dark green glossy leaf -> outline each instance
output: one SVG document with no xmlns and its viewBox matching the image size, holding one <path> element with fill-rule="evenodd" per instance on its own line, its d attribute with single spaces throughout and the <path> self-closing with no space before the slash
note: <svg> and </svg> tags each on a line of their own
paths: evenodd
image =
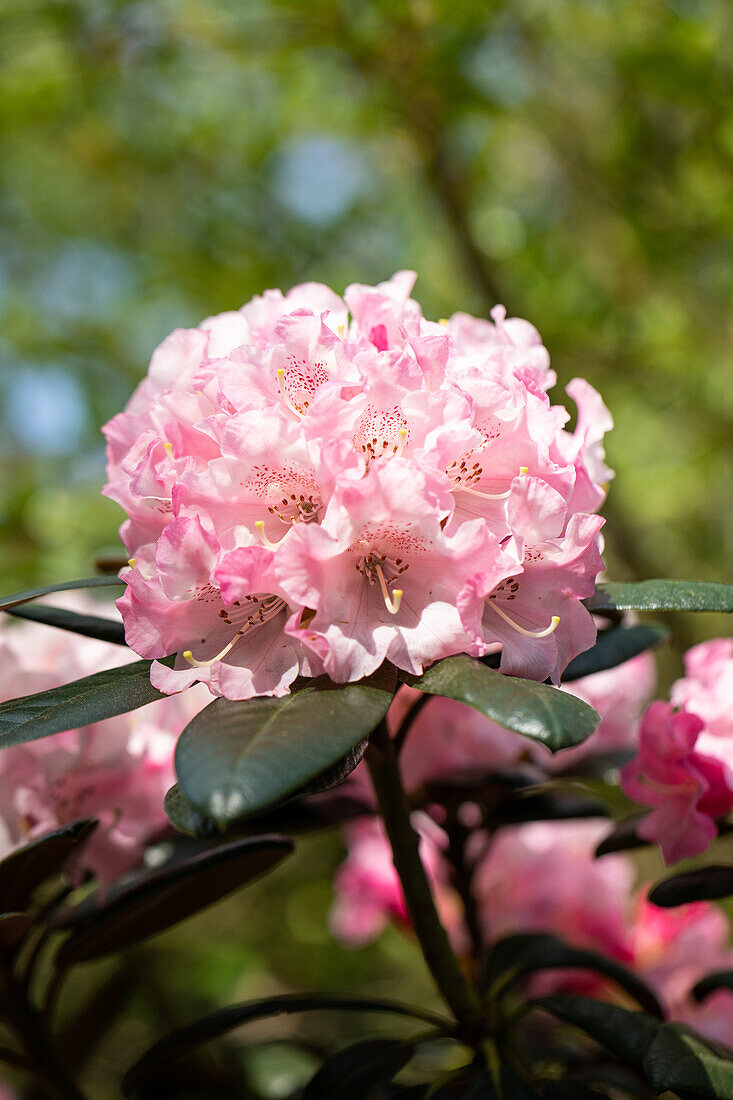
<svg viewBox="0 0 733 1100">
<path fill-rule="evenodd" d="M 538 1100 L 539 1094 L 532 1090 L 527 1082 L 518 1077 L 510 1067 L 503 1065 L 499 1068 L 498 1082 L 489 1070 L 482 1070 L 470 1078 L 465 1087 L 459 1094 L 461 1100 Z"/>
<path fill-rule="evenodd" d="M 612 979 L 648 1012 L 661 1018 L 663 1014 L 657 998 L 645 983 L 635 974 L 614 960 L 589 950 L 574 947 L 552 935 L 541 933 L 519 933 L 500 940 L 490 951 L 483 968 L 482 988 L 502 995 L 525 975 L 548 969 L 581 969 L 594 971 Z"/>
<path fill-rule="evenodd" d="M 649 900 L 660 907 L 673 907 L 690 902 L 702 900 L 717 900 L 733 895 L 733 865 L 711 865 L 675 875 L 656 884 L 650 892 Z"/>
<path fill-rule="evenodd" d="M 81 727 L 138 708 L 163 697 L 150 683 L 150 661 L 144 660 L 94 674 L 54 689 L 0 703 L 0 749 L 41 738 L 60 732 Z"/>
<path fill-rule="evenodd" d="M 24 939 L 33 926 L 33 922 L 27 914 L 22 912 L 11 912 L 0 915 L 0 951 L 13 952 Z"/>
<path fill-rule="evenodd" d="M 152 872 L 139 875 L 110 889 L 104 899 L 93 897 L 73 908 L 60 913 L 54 921 L 54 928 L 72 928 L 72 934 L 59 951 L 58 964 L 60 969 L 121 950 L 169 928 L 218 900 L 273 867 L 293 850 L 292 841 L 280 836 L 263 836 L 255 838 L 240 838 L 215 847 L 203 847 L 184 858 L 175 860 Z"/>
<path fill-rule="evenodd" d="M 597 847 L 595 853 L 597 858 L 613 852 L 631 850 L 646 846 L 651 843 L 638 836 L 637 829 L 640 822 L 648 815 L 644 811 L 632 815 L 616 824 L 610 833 Z"/>
<path fill-rule="evenodd" d="M 562 682 L 566 683 L 594 673 L 615 667 L 649 649 L 667 643 L 671 636 L 667 628 L 657 624 L 640 624 L 627 627 L 621 626 L 614 626 L 598 632 L 596 643 L 592 648 L 580 654 L 570 662 L 562 676 Z"/>
<path fill-rule="evenodd" d="M 733 585 L 718 582 L 666 580 L 656 579 L 636 583 L 610 582 L 598 586 L 594 595 L 583 602 L 590 611 L 618 611 L 637 610 L 715 612 L 733 612 Z"/>
<path fill-rule="evenodd" d="M 294 798 L 324 793 L 342 784 L 361 762 L 368 744 L 368 738 L 365 738 L 329 767 L 299 788 L 290 797 Z"/>
<path fill-rule="evenodd" d="M 701 1002 L 714 992 L 721 989 L 725 989 L 733 991 L 733 970 L 727 970 L 708 974 L 695 985 L 692 991 L 693 995 L 698 1002 Z"/>
<path fill-rule="evenodd" d="M 168 1064 L 182 1058 L 197 1046 L 220 1037 L 244 1024 L 268 1017 L 311 1011 L 368 1012 L 391 1014 L 418 1020 L 445 1031 L 451 1031 L 451 1022 L 425 1010 L 385 999 L 335 994 L 311 993 L 302 995 L 285 994 L 224 1008 L 170 1033 L 154 1044 L 128 1071 L 123 1082 L 123 1091 L 127 1097 L 141 1086 L 155 1081 Z"/>
<path fill-rule="evenodd" d="M 0 910 L 6 913 L 24 911 L 28 906 L 35 891 L 44 881 L 62 872 L 72 854 L 79 852 L 97 823 L 92 820 L 83 820 L 72 823 L 46 835 L 15 851 L 0 862 Z"/>
<path fill-rule="evenodd" d="M 600 722 L 600 717 L 590 706 L 575 697 L 552 686 L 501 674 L 465 654 L 439 661 L 419 677 L 405 676 L 411 686 L 427 693 L 447 697 L 467 704 L 505 728 L 538 741 L 554 751 L 580 743 L 592 734 Z"/>
<path fill-rule="evenodd" d="M 375 1090 L 389 1083 L 394 1077 L 411 1059 L 415 1049 L 412 1044 L 393 1039 L 382 1038 L 360 1041 L 340 1051 L 325 1062 L 305 1088 L 302 1100 L 343 1100 L 347 1097 L 351 1100 L 367 1100 L 375 1095 Z"/>
<path fill-rule="evenodd" d="M 164 811 L 170 823 L 179 831 L 193 837 L 209 838 L 215 836 L 219 831 L 216 823 L 205 817 L 191 804 L 182 791 L 179 784 L 174 784 L 166 793 L 164 800 Z"/>
<path fill-rule="evenodd" d="M 40 623 L 88 637 L 123 646 L 126 645 L 124 628 L 121 622 L 100 616 L 79 613 L 43 604 L 33 604 L 28 606 L 23 605 L 11 609 L 7 609 L 7 613 L 17 618 Z"/>
<path fill-rule="evenodd" d="M 654 1038 L 661 1027 L 659 1020 L 643 1012 L 633 1012 L 615 1005 L 584 997 L 566 994 L 559 994 L 537 999 L 532 1003 L 558 1018 L 579 1028 L 607 1050 L 636 1069 L 642 1069 L 645 1056 Z"/>
<path fill-rule="evenodd" d="M 716 1044 L 708 1043 L 685 1025 L 677 1023 L 666 1023 L 658 1030 L 645 1055 L 644 1067 L 648 1080 L 658 1095 L 670 1090 L 682 1098 L 718 1100 L 729 1100 L 733 1095 L 733 1051 L 729 1054 Z"/>
<path fill-rule="evenodd" d="M 176 746 L 175 763 L 181 790 L 202 813 L 222 826 L 262 811 L 293 794 L 334 765 L 364 740 L 385 715 L 393 695 L 392 682 L 386 674 L 356 683 L 336 685 L 323 676 L 298 691 L 280 698 L 257 698 L 242 702 L 216 700 L 199 713 L 184 730 Z"/>
<path fill-rule="evenodd" d="M 505 825 L 536 821 L 566 820 L 609 816 L 609 810 L 605 803 L 597 799 L 571 791 L 549 789 L 521 792 L 499 804 L 495 810 L 487 815 L 487 824 L 497 828 Z"/>
<path fill-rule="evenodd" d="M 0 598 L 0 611 L 5 610 L 46 595 L 57 592 L 100 587 L 124 587 L 124 582 L 117 577 L 109 576 L 98 576 L 72 581 L 67 581 L 39 587 L 34 589 L 24 591 Z"/>
</svg>

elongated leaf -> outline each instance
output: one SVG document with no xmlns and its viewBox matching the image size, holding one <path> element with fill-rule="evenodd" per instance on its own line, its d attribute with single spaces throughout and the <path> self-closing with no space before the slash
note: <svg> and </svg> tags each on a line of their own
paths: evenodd
<svg viewBox="0 0 733 1100">
<path fill-rule="evenodd" d="M 292 842 L 283 836 L 263 836 L 255 838 L 240 838 L 216 847 L 205 847 L 186 858 L 174 861 L 153 872 L 141 875 L 110 890 L 103 900 L 92 898 L 58 915 L 53 927 L 73 929 L 71 937 L 63 944 L 58 956 L 59 969 L 121 950 L 170 927 L 213 903 L 273 867 L 294 850 Z"/>
<path fill-rule="evenodd" d="M 13 952 L 23 940 L 33 926 L 32 919 L 24 912 L 11 912 L 0 915 L 0 951 L 7 952 Z"/>
<path fill-rule="evenodd" d="M 640 624 L 627 627 L 615 626 L 598 632 L 596 643 L 592 648 L 580 654 L 572 660 L 563 673 L 562 682 L 566 683 L 594 673 L 615 667 L 648 650 L 666 643 L 670 640 L 671 634 L 666 627 L 656 624 Z"/>
<path fill-rule="evenodd" d="M 608 582 L 598 586 L 594 595 L 583 602 L 590 611 L 615 611 L 638 610 L 713 612 L 733 612 L 733 585 L 718 582 L 665 580 L 656 579 L 633 583 Z"/>
<path fill-rule="evenodd" d="M 12 616 L 69 631 L 80 635 L 124 646 L 126 646 L 124 628 L 122 623 L 105 617 L 79 613 L 43 604 L 32 604 L 28 606 L 22 605 L 6 610 Z"/>
<path fill-rule="evenodd" d="M 660 907 L 674 907 L 689 902 L 703 900 L 717 900 L 733 895 L 733 865 L 711 865 L 675 875 L 655 885 L 649 895 L 649 900 Z"/>
<path fill-rule="evenodd" d="M 555 790 L 550 789 L 519 793 L 503 802 L 492 812 L 487 815 L 486 824 L 495 828 L 507 825 L 535 821 L 565 820 L 602 817 L 608 816 L 609 810 L 605 803 L 592 797 L 571 791 Z"/>
<path fill-rule="evenodd" d="M 733 1054 L 722 1053 L 717 1044 L 708 1043 L 685 1025 L 677 1023 L 666 1023 L 658 1030 L 645 1055 L 644 1067 L 648 1080 L 658 1095 L 668 1090 L 683 1098 L 718 1100 L 729 1100 L 733 1095 Z"/>
<path fill-rule="evenodd" d="M 590 707 L 578 699 L 549 685 L 505 675 L 466 655 L 460 655 L 437 662 L 420 677 L 404 677 L 411 686 L 427 693 L 447 697 L 467 704 L 505 728 L 538 741 L 554 751 L 580 743 L 589 737 L 600 723 L 600 716 Z"/>
<path fill-rule="evenodd" d="M 692 991 L 693 995 L 698 1002 L 701 1002 L 714 992 L 721 989 L 725 989 L 733 991 L 733 970 L 726 970 L 713 973 L 707 975 L 695 985 Z"/>
<path fill-rule="evenodd" d="M 163 697 L 150 683 L 150 661 L 144 660 L 94 674 L 62 686 L 0 704 L 0 749 L 45 737 L 55 733 L 77 728 L 138 708 Z"/>
<path fill-rule="evenodd" d="M 692 991 L 694 998 L 700 1003 L 713 993 L 722 989 L 733 991 L 733 970 L 726 970 L 708 974 L 695 985 Z"/>
<path fill-rule="evenodd" d="M 281 698 L 255 698 L 242 703 L 218 699 L 199 713 L 185 729 L 176 746 L 175 761 L 180 787 L 190 802 L 203 814 L 222 826 L 266 809 L 300 789 L 334 765 L 364 740 L 385 714 L 393 697 L 392 683 L 386 676 L 338 686 L 323 676 L 300 690 Z"/>
<path fill-rule="evenodd" d="M 656 997 L 646 984 L 635 974 L 614 960 L 589 950 L 574 947 L 552 935 L 540 933 L 520 933 L 504 938 L 494 945 L 485 961 L 482 978 L 483 988 L 504 994 L 521 978 L 528 974 L 549 969 L 579 969 L 590 970 L 610 978 L 635 999 L 649 1014 L 663 1018 L 663 1012 Z"/>
<path fill-rule="evenodd" d="M 545 1010 L 558 1018 L 579 1028 L 610 1052 L 636 1069 L 643 1069 L 644 1058 L 662 1024 L 652 1016 L 641 1012 L 633 1012 L 615 1005 L 580 996 L 565 994 L 558 994 L 537 999 L 532 1004 Z"/>
<path fill-rule="evenodd" d="M 215 836 L 218 831 L 216 823 L 205 817 L 191 804 L 182 791 L 179 784 L 174 784 L 166 793 L 164 800 L 164 810 L 168 819 L 175 829 L 192 837 L 206 838 Z"/>
<path fill-rule="evenodd" d="M 64 870 L 71 855 L 79 851 L 96 825 L 95 820 L 82 820 L 70 824 L 48 834 L 15 851 L 0 862 L 0 908 L 1 912 L 23 911 L 27 908 L 36 889 L 46 880 Z"/>
<path fill-rule="evenodd" d="M 67 581 L 39 587 L 34 589 L 24 591 L 0 598 L 0 612 L 43 596 L 57 592 L 100 587 L 124 587 L 124 582 L 117 577 L 107 576 L 98 576 L 72 581 Z"/>
<path fill-rule="evenodd" d="M 267 1017 L 311 1011 L 371 1012 L 397 1015 L 421 1021 L 449 1033 L 452 1028 L 450 1021 L 428 1011 L 386 999 L 335 994 L 311 993 L 302 995 L 285 994 L 224 1008 L 170 1033 L 154 1044 L 128 1071 L 123 1081 L 123 1091 L 127 1097 L 144 1084 L 154 1082 L 168 1064 L 182 1058 L 197 1046 L 220 1037 L 244 1024 Z"/>
<path fill-rule="evenodd" d="M 399 1040 L 382 1038 L 360 1041 L 340 1051 L 325 1062 L 305 1088 L 302 1100 L 344 1100 L 345 1096 L 352 1100 L 369 1100 L 377 1088 L 388 1084 L 394 1077 L 411 1059 L 415 1050 L 413 1045 Z"/>
</svg>

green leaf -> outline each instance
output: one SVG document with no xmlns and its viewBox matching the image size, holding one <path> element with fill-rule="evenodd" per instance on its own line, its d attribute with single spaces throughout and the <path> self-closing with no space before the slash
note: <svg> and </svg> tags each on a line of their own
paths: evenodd
<svg viewBox="0 0 733 1100">
<path fill-rule="evenodd" d="M 156 1080 L 167 1065 L 184 1057 L 197 1046 L 220 1037 L 246 1023 L 269 1017 L 310 1011 L 369 1012 L 392 1014 L 421 1021 L 446 1032 L 452 1031 L 452 1024 L 444 1018 L 425 1010 L 390 1000 L 368 997 L 321 993 L 299 994 L 285 994 L 224 1008 L 170 1033 L 154 1044 L 127 1072 L 122 1084 L 124 1095 L 129 1096 L 142 1086 Z"/>
<path fill-rule="evenodd" d="M 638 610 L 712 612 L 733 612 L 733 585 L 718 582 L 661 580 L 657 579 L 634 583 L 609 582 L 598 586 L 593 596 L 583 601 L 590 611 L 615 611 Z"/>
<path fill-rule="evenodd" d="M 0 951 L 13 953 L 33 927 L 33 921 L 25 912 L 10 912 L 0 915 Z"/>
<path fill-rule="evenodd" d="M 411 686 L 429 694 L 444 696 L 467 704 L 505 728 L 538 741 L 554 751 L 580 743 L 589 737 L 600 723 L 600 716 L 588 705 L 575 697 L 552 686 L 503 674 L 466 655 L 460 655 L 439 661 L 419 677 L 405 676 Z"/>
<path fill-rule="evenodd" d="M 497 828 L 508 825 L 536 821 L 568 820 L 592 817 L 606 817 L 610 814 L 607 805 L 602 801 L 589 796 L 571 791 L 549 789 L 545 790 L 535 789 L 524 793 L 520 791 L 499 805 L 487 815 L 486 824 L 493 828 Z"/>
<path fill-rule="evenodd" d="M 164 811 L 171 825 L 179 831 L 192 837 L 207 838 L 215 836 L 219 831 L 216 823 L 200 814 L 196 808 L 192 805 L 181 790 L 180 784 L 175 783 L 166 793 L 164 800 Z"/>
<path fill-rule="evenodd" d="M 55 928 L 72 928 L 72 933 L 60 949 L 57 959 L 59 969 L 119 951 L 171 927 L 272 868 L 293 850 L 293 843 L 285 837 L 263 836 L 254 838 L 240 838 L 215 847 L 203 847 L 152 872 L 139 875 L 112 887 L 102 899 L 95 895 L 73 908 L 63 911 L 52 922 Z"/>
<path fill-rule="evenodd" d="M 644 1059 L 644 1069 L 650 1083 L 657 1094 L 671 1091 L 683 1098 L 709 1098 L 713 1100 L 729 1100 L 733 1095 L 733 1054 L 721 1053 L 724 1048 L 707 1042 L 684 1024 L 667 1023 L 660 1028 L 648 1049 Z"/>
<path fill-rule="evenodd" d="M 640 823 L 647 815 L 645 810 L 630 816 L 617 823 L 609 834 L 596 848 L 595 856 L 600 857 L 614 852 L 632 850 L 646 846 L 651 843 L 638 836 L 637 828 Z"/>
<path fill-rule="evenodd" d="M 633 1012 L 615 1005 L 584 997 L 566 994 L 558 994 L 536 999 L 531 1005 L 541 1008 L 562 1020 L 579 1028 L 607 1050 L 634 1068 L 643 1069 L 644 1058 L 654 1038 L 661 1027 L 659 1020 L 643 1012 Z"/>
<path fill-rule="evenodd" d="M 261 811 L 285 799 L 338 762 L 364 740 L 385 715 L 393 696 L 392 685 L 385 674 L 355 683 L 336 685 L 325 677 L 317 678 L 296 692 L 280 698 L 257 698 L 242 702 L 216 700 L 199 713 L 184 730 L 176 746 L 175 761 L 180 787 L 191 803 L 221 826 Z"/>
<path fill-rule="evenodd" d="M 6 913 L 24 911 L 28 906 L 36 889 L 48 879 L 62 872 L 71 856 L 80 850 L 96 825 L 95 820 L 81 820 L 62 827 L 16 850 L 0 862 L 0 910 Z"/>
<path fill-rule="evenodd" d="M 382 1038 L 360 1041 L 340 1051 L 325 1062 L 304 1089 L 302 1100 L 344 1100 L 345 1096 L 352 1100 L 367 1100 L 374 1095 L 377 1088 L 388 1084 L 394 1077 L 412 1058 L 415 1048 L 413 1044 L 395 1039 Z"/>
<path fill-rule="evenodd" d="M 733 895 L 733 865 L 712 865 L 677 874 L 655 885 L 649 894 L 649 900 L 661 907 L 673 907 L 690 902 L 702 900 L 716 900 Z"/>
<path fill-rule="evenodd" d="M 699 1002 L 701 1002 L 714 992 L 720 989 L 727 989 L 733 991 L 733 970 L 727 970 L 709 974 L 699 981 L 694 987 L 692 991 L 694 998 Z"/>
<path fill-rule="evenodd" d="M 124 587 L 124 582 L 115 576 L 97 576 L 79 580 L 62 582 L 44 586 L 10 595 L 0 599 L 0 611 L 14 607 L 34 599 L 56 592 L 75 590 L 86 588 L 107 587 Z"/>
<path fill-rule="evenodd" d="M 124 628 L 122 623 L 105 617 L 79 613 L 43 604 L 7 608 L 7 613 L 18 618 L 35 622 L 107 642 L 124 646 L 126 645 Z"/>
<path fill-rule="evenodd" d="M 573 947 L 553 935 L 541 933 L 519 933 L 504 938 L 494 945 L 485 960 L 482 977 L 482 987 L 495 995 L 503 995 L 521 978 L 528 974 L 549 969 L 581 969 L 594 971 L 612 979 L 650 1014 L 662 1018 L 663 1012 L 655 995 L 638 976 L 614 960 L 589 950 Z"/>
<path fill-rule="evenodd" d="M 78 728 L 136 709 L 163 697 L 150 683 L 150 661 L 144 660 L 94 674 L 62 686 L 32 695 L 10 700 L 0 704 L 0 749 L 45 737 L 55 733 Z"/>
<path fill-rule="evenodd" d="M 569 663 L 562 676 L 562 682 L 566 683 L 617 666 L 650 649 L 667 643 L 672 636 L 666 627 L 656 624 L 640 624 L 628 627 L 614 626 L 598 632 L 596 643 L 592 648 L 580 654 Z"/>
</svg>

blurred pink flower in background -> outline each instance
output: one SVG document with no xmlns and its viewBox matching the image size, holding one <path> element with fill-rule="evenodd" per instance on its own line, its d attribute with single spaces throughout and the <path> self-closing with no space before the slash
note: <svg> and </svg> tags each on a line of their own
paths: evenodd
<svg viewBox="0 0 733 1100">
<path fill-rule="evenodd" d="M 92 872 L 104 886 L 141 863 L 146 843 L 166 824 L 162 797 L 174 780 L 172 756 L 177 734 L 210 697 L 204 688 L 184 695 L 155 702 L 117 718 L 0 750 L 0 844 L 4 854 L 57 828 L 88 816 L 100 821 L 81 853 L 79 869 Z M 0 630 L 0 700 L 49 689 L 134 659 L 125 648 L 31 623 L 7 621 Z M 77 598 L 56 598 L 55 604 L 117 618 L 114 605 L 104 606 Z"/>
<path fill-rule="evenodd" d="M 128 514 L 120 532 L 132 558 L 120 607 L 131 647 L 148 659 L 178 654 L 173 670 L 154 662 L 151 679 L 166 694 L 203 680 L 215 694 L 233 698 L 286 693 L 296 676 L 326 672 L 338 682 L 369 675 L 385 658 L 413 673 L 442 656 L 465 651 L 480 655 L 501 646 L 503 670 L 557 681 L 567 662 L 594 642 L 595 625 L 580 601 L 592 592 L 601 565 L 598 509 L 610 474 L 603 460 L 602 437 L 612 423 L 601 398 L 578 378 L 567 388 L 579 411 L 574 432 L 564 430 L 570 414 L 546 396 L 555 379 L 537 330 L 497 306 L 490 321 L 459 315 L 441 325 L 427 320 L 411 294 L 415 273 L 402 272 L 376 287 L 353 284 L 342 299 L 319 283 L 266 293 L 241 308 L 172 334 L 154 353 L 148 373 L 123 412 L 107 424 L 109 482 L 106 491 Z"/>
<path fill-rule="evenodd" d="M 686 675 L 672 686 L 670 703 L 656 702 L 650 706 L 641 723 L 638 754 L 622 770 L 622 786 L 628 797 L 654 808 L 638 827 L 641 837 L 660 843 L 666 863 L 697 855 L 704 851 L 717 834 L 715 819 L 733 808 L 733 639 L 715 639 L 693 647 L 685 656 Z"/>
</svg>

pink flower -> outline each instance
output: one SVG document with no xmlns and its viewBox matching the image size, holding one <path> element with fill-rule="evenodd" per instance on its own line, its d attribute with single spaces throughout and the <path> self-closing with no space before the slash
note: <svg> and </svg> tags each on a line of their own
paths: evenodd
<svg viewBox="0 0 733 1100">
<path fill-rule="evenodd" d="M 334 880 L 335 899 L 329 917 L 330 926 L 335 937 L 348 947 L 359 947 L 376 939 L 391 921 L 406 929 L 409 923 L 403 891 L 393 863 L 391 849 L 382 824 L 377 818 L 355 821 L 344 830 L 344 837 L 348 851 L 347 858 L 338 870 Z M 424 814 L 413 814 L 412 824 L 420 836 L 420 855 L 432 888 L 439 914 L 457 949 L 465 946 L 459 905 L 447 879 L 447 868 L 439 853 L 445 838 L 433 821 Z"/>
<path fill-rule="evenodd" d="M 715 819 L 733 808 L 733 639 L 717 639 L 694 647 L 685 656 L 686 676 L 673 684 L 670 704 L 659 702 L 650 707 L 641 726 L 639 753 L 622 771 L 622 784 L 629 797 L 655 809 L 639 826 L 640 835 L 660 843 L 667 863 L 702 853 L 717 834 Z"/>
<path fill-rule="evenodd" d="M 2 845 L 6 852 L 73 821 L 90 816 L 100 821 L 80 855 L 79 868 L 92 872 L 104 886 L 140 864 L 146 843 L 166 824 L 162 796 L 174 780 L 172 758 L 176 736 L 207 699 L 196 691 L 181 698 L 160 701 L 123 716 L 0 751 L 0 822 Z M 0 699 L 13 698 L 23 691 L 43 691 L 132 659 L 120 647 L 48 629 L 42 625 L 9 623 L 2 627 L 2 677 Z M 80 610 L 98 610 L 92 602 L 58 598 L 54 600 Z"/>
<path fill-rule="evenodd" d="M 295 677 L 325 670 L 336 680 L 357 680 L 388 660 L 411 672 L 449 654 L 503 646 L 503 670 L 535 677 L 559 676 L 566 663 L 594 641 L 595 628 L 582 603 L 600 569 L 600 519 L 585 510 L 600 505 L 608 472 L 602 462 L 601 437 L 610 420 L 597 395 L 580 381 L 572 392 L 580 408 L 576 432 L 566 433 L 567 411 L 550 403 L 546 391 L 553 382 L 548 356 L 534 327 L 495 308 L 492 323 L 460 316 L 443 325 L 427 321 L 410 295 L 415 273 L 402 272 L 376 287 L 350 286 L 343 300 L 318 283 L 296 287 L 286 295 L 271 290 L 241 308 L 172 334 L 155 353 L 148 373 L 123 413 L 108 424 L 109 483 L 106 490 L 128 513 L 121 534 L 132 556 L 120 605 L 130 645 L 150 659 L 176 655 L 175 668 L 155 662 L 152 681 L 168 693 L 200 680 L 230 699 L 286 692 Z"/>
</svg>

